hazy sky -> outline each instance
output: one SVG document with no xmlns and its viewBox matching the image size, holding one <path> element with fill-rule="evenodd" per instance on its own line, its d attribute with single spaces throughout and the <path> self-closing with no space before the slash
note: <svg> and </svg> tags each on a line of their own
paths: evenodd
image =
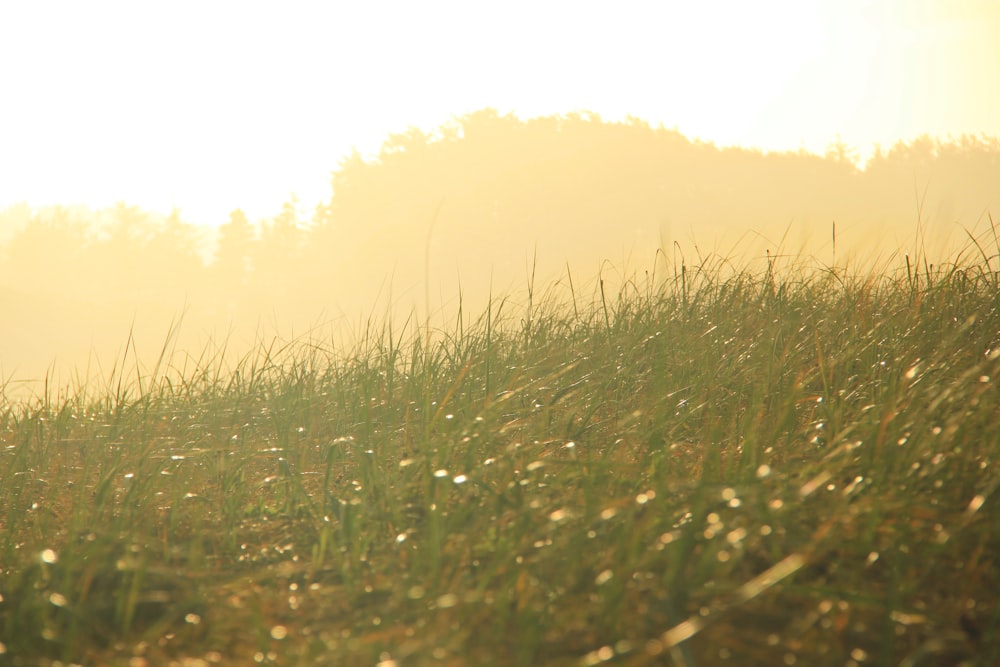
<svg viewBox="0 0 1000 667">
<path fill-rule="evenodd" d="M 176 206 L 191 223 L 221 224 L 233 208 L 242 207 L 252 219 L 274 215 L 294 191 L 307 217 L 315 203 L 329 196 L 329 174 L 352 147 L 374 152 L 387 134 L 414 125 L 430 130 L 457 115 L 488 106 L 526 116 L 590 109 L 611 120 L 634 115 L 718 144 L 821 151 L 839 138 L 867 153 L 875 142 L 886 146 L 927 133 L 945 138 L 966 133 L 1000 136 L 1000 3 L 993 0 L 850 0 L 597 2 L 540 0 L 384 2 L 208 0 L 34 1 L 0 3 L 0 207 L 24 200 L 33 205 L 83 203 L 101 207 L 121 200 L 163 213 Z"/>
</svg>

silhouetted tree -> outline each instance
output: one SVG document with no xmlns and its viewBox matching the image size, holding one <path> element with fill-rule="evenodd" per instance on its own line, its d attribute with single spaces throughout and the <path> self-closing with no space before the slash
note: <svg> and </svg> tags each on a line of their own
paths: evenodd
<svg viewBox="0 0 1000 667">
<path fill-rule="evenodd" d="M 200 242 L 200 233 L 194 226 L 183 221 L 179 210 L 174 209 L 161 225 L 155 227 L 144 248 L 144 255 L 149 263 L 147 266 L 149 279 L 155 289 L 168 294 L 193 288 L 202 282 L 204 265 L 198 253 Z"/>
<path fill-rule="evenodd" d="M 229 220 L 218 229 L 218 241 L 215 256 L 214 270 L 218 279 L 228 290 L 243 285 L 249 273 L 252 269 L 251 258 L 255 233 L 244 212 L 240 209 L 235 209 L 230 213 Z"/>
<path fill-rule="evenodd" d="M 87 270 L 88 230 L 84 221 L 77 219 L 64 207 L 55 207 L 44 216 L 36 214 L 7 241 L 0 252 L 0 283 L 23 290 L 37 293 L 65 291 L 76 292 L 82 288 L 86 293 L 89 274 Z"/>
<path fill-rule="evenodd" d="M 298 216 L 297 207 L 298 201 L 294 194 L 291 199 L 283 204 L 281 213 L 261 226 L 259 242 L 254 245 L 252 281 L 255 286 L 255 293 L 265 297 L 286 299 L 302 291 L 300 275 L 303 269 L 301 265 L 303 243 L 305 239 L 305 229 Z"/>
</svg>

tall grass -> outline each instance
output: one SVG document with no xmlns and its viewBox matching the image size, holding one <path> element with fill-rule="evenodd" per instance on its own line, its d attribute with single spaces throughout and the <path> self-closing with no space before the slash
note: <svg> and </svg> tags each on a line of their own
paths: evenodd
<svg viewBox="0 0 1000 667">
<path fill-rule="evenodd" d="M 992 255 L 978 260 L 854 271 L 769 258 L 761 271 L 709 257 L 663 277 L 650 274 L 594 285 L 588 297 L 571 278 L 527 299 L 496 298 L 477 319 L 462 314 L 439 328 L 371 319 L 348 351 L 316 339 L 263 346 L 231 367 L 209 352 L 130 383 L 119 365 L 106 385 L 2 404 L 0 411 L 0 663 L 35 664 L 529 665 L 890 664 L 995 664 L 1000 658 L 998 455 L 1000 451 L 1000 295 Z"/>
</svg>

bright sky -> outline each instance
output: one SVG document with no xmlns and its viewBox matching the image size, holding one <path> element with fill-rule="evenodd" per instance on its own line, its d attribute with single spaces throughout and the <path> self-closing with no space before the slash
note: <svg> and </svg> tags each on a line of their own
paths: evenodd
<svg viewBox="0 0 1000 667">
<path fill-rule="evenodd" d="M 33 205 L 86 203 L 99 208 L 121 201 L 164 213 L 177 206 L 188 221 L 220 225 L 237 206 L 254 219 L 275 215 L 294 192 L 305 214 L 330 195 L 329 174 L 351 148 L 374 152 L 388 133 L 416 126 L 430 130 L 454 116 L 488 106 L 523 117 L 590 109 L 611 120 L 633 115 L 718 144 L 822 151 L 839 138 L 867 154 L 875 142 L 885 146 L 926 133 L 944 138 L 968 133 L 1000 136 L 1000 3 L 993 0 L 848 0 L 591 2 L 587 0 L 406 1 L 100 0 L 33 1 L 0 3 L 0 208 L 23 200 Z"/>
</svg>

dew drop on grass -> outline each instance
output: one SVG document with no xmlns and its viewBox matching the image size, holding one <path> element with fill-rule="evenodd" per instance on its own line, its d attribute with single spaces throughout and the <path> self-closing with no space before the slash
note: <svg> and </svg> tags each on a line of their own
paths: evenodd
<svg viewBox="0 0 1000 667">
<path fill-rule="evenodd" d="M 610 646 L 602 646 L 602 647 L 587 654 L 582 660 L 582 664 L 589 666 L 596 665 L 611 660 L 614 656 L 614 649 Z"/>
<path fill-rule="evenodd" d="M 456 606 L 458 602 L 458 596 L 452 593 L 448 593 L 437 598 L 436 602 L 437 608 L 450 608 Z"/>
<path fill-rule="evenodd" d="M 978 494 L 973 497 L 968 506 L 965 513 L 972 514 L 978 511 L 985 504 L 985 498 L 982 494 Z"/>
<path fill-rule="evenodd" d="M 727 541 L 732 545 L 737 545 L 746 537 L 747 533 L 746 529 L 741 527 L 736 529 L 729 532 L 726 537 Z"/>
</svg>

